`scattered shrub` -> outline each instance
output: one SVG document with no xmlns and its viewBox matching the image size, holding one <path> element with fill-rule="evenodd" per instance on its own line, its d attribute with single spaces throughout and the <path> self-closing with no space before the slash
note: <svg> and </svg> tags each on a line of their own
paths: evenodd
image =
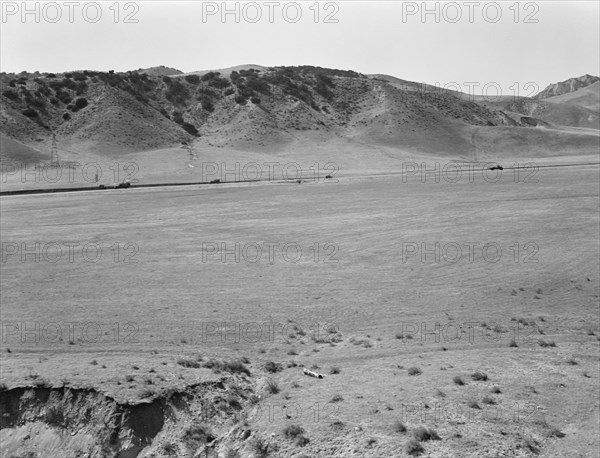
<svg viewBox="0 0 600 458">
<path fill-rule="evenodd" d="M 475 401 L 469 401 L 468 403 L 467 401 L 467 406 L 472 409 L 476 409 L 480 410 L 481 408 L 477 402 Z"/>
<path fill-rule="evenodd" d="M 344 426 L 345 426 L 343 422 L 339 420 L 336 420 L 330 424 L 330 427 L 336 430 L 340 430 L 344 428 Z"/>
<path fill-rule="evenodd" d="M 417 456 L 421 454 L 425 451 L 424 447 L 420 444 L 420 442 L 414 439 L 412 439 L 406 444 L 405 449 L 406 453 L 411 456 Z"/>
<path fill-rule="evenodd" d="M 566 434 L 556 427 L 550 427 L 549 431 L 547 433 L 548 437 L 552 437 L 561 438 L 565 437 Z"/>
<path fill-rule="evenodd" d="M 270 361 L 265 364 L 264 368 L 266 372 L 272 373 L 276 373 L 284 369 L 280 363 L 276 363 L 272 361 Z"/>
<path fill-rule="evenodd" d="M 495 405 L 496 403 L 496 401 L 491 397 L 486 395 L 482 400 L 483 403 L 489 405 Z"/>
<path fill-rule="evenodd" d="M 420 426 L 413 431 L 413 435 L 415 439 L 421 442 L 425 441 L 434 440 L 440 440 L 440 437 L 434 429 L 428 428 Z"/>
<path fill-rule="evenodd" d="M 242 408 L 241 404 L 238 398 L 233 395 L 229 395 L 227 398 L 227 403 L 230 407 L 235 409 L 238 410 Z"/>
<path fill-rule="evenodd" d="M 183 434 L 182 439 L 185 445 L 191 450 L 195 451 L 203 444 L 213 441 L 215 437 L 211 432 L 208 426 L 200 423 L 195 423 L 185 429 Z"/>
<path fill-rule="evenodd" d="M 177 449 L 176 445 L 171 442 L 167 442 L 162 445 L 162 451 L 168 456 L 172 456 L 177 454 Z"/>
<path fill-rule="evenodd" d="M 203 367 L 213 369 L 214 372 L 218 373 L 222 371 L 233 373 L 242 373 L 247 375 L 251 375 L 249 370 L 244 364 L 241 360 L 225 361 L 220 361 L 215 359 L 211 359 L 203 364 Z"/>
<path fill-rule="evenodd" d="M 264 440 L 262 438 L 256 437 L 251 444 L 251 447 L 253 451 L 255 456 L 258 458 L 263 458 L 268 456 L 269 443 Z"/>
<path fill-rule="evenodd" d="M 280 390 L 278 385 L 274 380 L 270 379 L 267 382 L 267 387 L 266 385 L 267 392 L 271 394 L 275 394 L 279 393 Z"/>
<path fill-rule="evenodd" d="M 292 424 L 284 428 L 283 432 L 284 436 L 288 439 L 295 439 L 305 434 L 305 430 L 301 426 L 294 424 Z"/>
<path fill-rule="evenodd" d="M 466 384 L 460 376 L 456 376 L 454 377 L 453 378 L 453 382 L 457 385 L 462 386 Z"/>
<path fill-rule="evenodd" d="M 416 367 L 412 367 L 408 369 L 408 375 L 414 376 L 422 374 L 422 370 L 420 368 Z"/>
<path fill-rule="evenodd" d="M 539 454 L 540 450 L 538 443 L 533 439 L 528 438 L 524 438 L 523 441 L 524 448 L 530 451 L 531 453 L 536 455 Z"/>
<path fill-rule="evenodd" d="M 394 423 L 393 428 L 394 431 L 398 433 L 403 433 L 407 431 L 407 429 L 404 423 L 398 420 L 397 419 Z"/>
<path fill-rule="evenodd" d="M 471 375 L 471 378 L 476 381 L 487 381 L 488 379 L 488 375 L 480 371 L 477 371 Z"/>
</svg>

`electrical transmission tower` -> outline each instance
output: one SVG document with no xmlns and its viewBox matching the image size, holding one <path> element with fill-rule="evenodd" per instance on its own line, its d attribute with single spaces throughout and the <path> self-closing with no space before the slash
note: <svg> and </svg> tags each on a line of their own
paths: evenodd
<svg viewBox="0 0 600 458">
<path fill-rule="evenodd" d="M 53 166 L 60 166 L 60 165 L 57 146 L 56 136 L 53 132 L 52 137 L 51 154 L 50 165 Z"/>
</svg>

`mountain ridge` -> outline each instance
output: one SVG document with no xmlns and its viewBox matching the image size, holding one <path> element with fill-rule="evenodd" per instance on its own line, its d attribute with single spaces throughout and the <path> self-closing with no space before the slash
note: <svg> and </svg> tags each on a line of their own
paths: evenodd
<svg viewBox="0 0 600 458">
<path fill-rule="evenodd" d="M 559 82 L 550 84 L 543 90 L 538 93 L 534 98 L 539 99 L 543 99 L 568 93 L 573 92 L 597 82 L 600 81 L 600 77 L 599 77 L 586 74 L 579 77 L 575 77 Z"/>
</svg>

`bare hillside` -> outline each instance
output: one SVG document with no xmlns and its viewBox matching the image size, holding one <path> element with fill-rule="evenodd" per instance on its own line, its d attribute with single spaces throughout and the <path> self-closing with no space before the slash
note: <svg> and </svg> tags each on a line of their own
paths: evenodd
<svg viewBox="0 0 600 458">
<path fill-rule="evenodd" d="M 539 99 L 543 99 L 564 94 L 570 93 L 589 86 L 600 81 L 599 77 L 587 74 L 580 77 L 573 78 L 557 83 L 551 84 L 538 94 L 535 97 Z"/>
</svg>

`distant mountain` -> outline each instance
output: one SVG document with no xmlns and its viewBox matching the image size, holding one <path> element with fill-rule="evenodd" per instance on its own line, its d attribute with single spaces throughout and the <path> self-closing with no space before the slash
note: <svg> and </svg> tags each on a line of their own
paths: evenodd
<svg viewBox="0 0 600 458">
<path fill-rule="evenodd" d="M 555 103 L 562 103 L 579 106 L 596 112 L 600 112 L 600 81 L 596 81 L 590 85 L 580 88 L 575 91 L 547 98 L 545 101 Z"/>
<path fill-rule="evenodd" d="M 238 72 L 253 69 L 260 71 L 264 71 L 268 68 L 263 66 L 254 64 L 246 64 L 244 65 L 240 65 L 221 69 L 207 70 L 196 71 L 187 73 L 183 73 L 182 76 L 191 75 L 195 75 L 202 76 L 210 72 L 216 72 L 221 74 L 225 76 L 228 76 L 234 71 Z"/>
<path fill-rule="evenodd" d="M 586 74 L 577 78 L 571 78 L 565 81 L 548 85 L 544 90 L 537 94 L 534 98 L 539 99 L 546 99 L 550 97 L 557 96 L 573 92 L 591 85 L 599 81 L 600 81 L 599 77 Z"/>
<path fill-rule="evenodd" d="M 550 85 L 537 95 L 531 98 L 520 97 L 512 100 L 503 107 L 505 112 L 539 119 L 554 125 L 584 128 L 600 129 L 600 78 L 588 75 L 577 78 L 572 78 L 562 82 Z"/>
<path fill-rule="evenodd" d="M 183 72 L 177 69 L 163 66 L 158 66 L 145 69 L 141 69 L 135 70 L 139 73 L 144 73 L 148 75 L 160 77 L 161 76 L 169 76 L 182 74 Z"/>
</svg>

